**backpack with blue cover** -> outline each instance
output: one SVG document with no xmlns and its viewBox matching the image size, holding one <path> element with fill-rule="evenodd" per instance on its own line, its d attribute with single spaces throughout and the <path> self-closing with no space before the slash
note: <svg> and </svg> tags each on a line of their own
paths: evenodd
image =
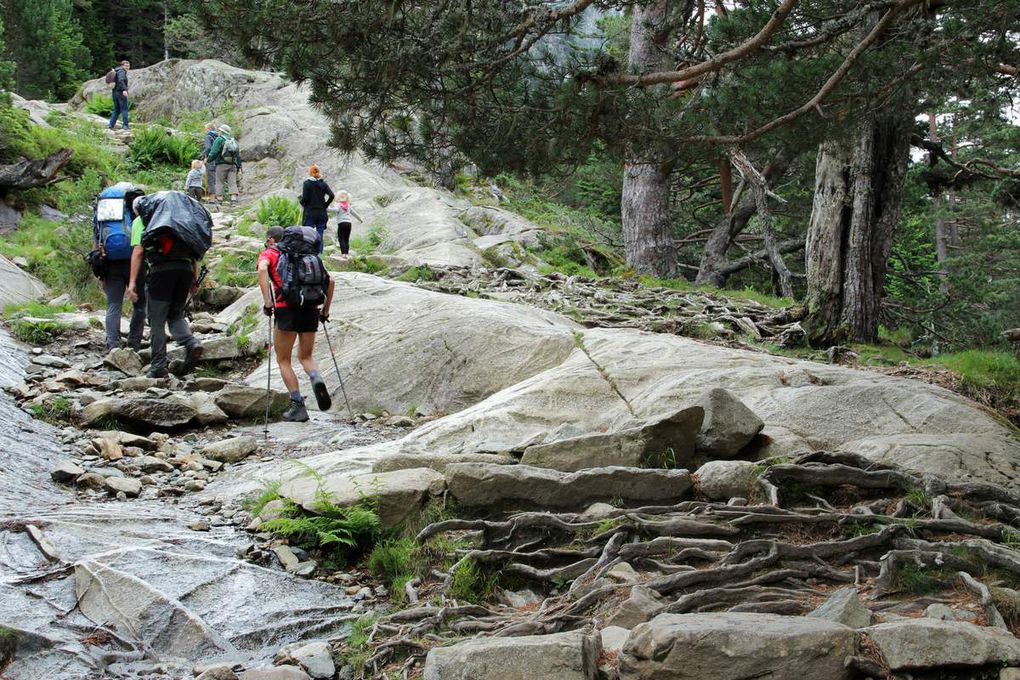
<svg viewBox="0 0 1020 680">
<path fill-rule="evenodd" d="M 97 197 L 94 213 L 94 239 L 100 246 L 100 251 L 107 261 L 121 261 L 130 260 L 132 250 L 131 243 L 131 223 L 133 219 L 131 204 L 134 199 L 145 194 L 143 189 L 126 182 L 122 182 L 104 189 Z"/>
<path fill-rule="evenodd" d="M 328 289 L 329 277 L 319 254 L 319 236 L 316 230 L 310 227 L 288 227 L 277 246 L 280 253 L 276 271 L 281 288 L 279 294 L 289 307 L 316 307 L 325 303 Z"/>
</svg>

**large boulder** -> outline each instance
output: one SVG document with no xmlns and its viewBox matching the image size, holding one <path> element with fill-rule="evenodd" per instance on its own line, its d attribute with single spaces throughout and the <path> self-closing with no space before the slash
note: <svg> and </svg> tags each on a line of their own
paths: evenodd
<svg viewBox="0 0 1020 680">
<path fill-rule="evenodd" d="M 201 450 L 201 454 L 205 458 L 222 462 L 233 463 L 242 460 L 256 451 L 258 445 L 254 437 L 248 435 L 221 440 L 208 444 Z"/>
<path fill-rule="evenodd" d="M 23 271 L 16 265 L 5 257 L 0 256 L 0 308 L 13 304 L 22 303 L 39 299 L 47 294 L 47 287 L 35 277 Z"/>
<path fill-rule="evenodd" d="M 508 503 L 520 503 L 546 508 L 580 508 L 596 500 L 618 498 L 626 502 L 666 502 L 678 500 L 687 495 L 692 485 L 691 475 L 685 470 L 640 469 L 619 467 L 597 468 L 568 473 L 522 465 L 507 466 L 482 463 L 462 463 L 448 466 L 446 472 L 447 485 L 451 494 L 457 502 L 465 506 L 487 506 Z"/>
<path fill-rule="evenodd" d="M 686 407 L 667 417 L 639 426 L 611 433 L 580 436 L 532 446 L 525 449 L 522 464 L 565 471 L 575 471 L 587 468 L 616 466 L 633 467 L 668 464 L 673 467 L 682 467 L 691 464 L 695 449 L 695 439 L 701 426 L 704 413 L 700 406 Z"/>
<path fill-rule="evenodd" d="M 697 439 L 697 446 L 700 453 L 712 458 L 729 458 L 738 454 L 764 427 L 764 422 L 728 390 L 721 388 L 713 388 L 706 392 L 699 401 L 699 405 L 704 409 L 705 415 L 702 427 Z"/>
<path fill-rule="evenodd" d="M 213 395 L 215 405 L 232 418 L 249 418 L 265 414 L 267 392 L 265 388 L 261 388 L 245 385 L 230 384 L 224 387 Z M 289 401 L 288 393 L 276 390 L 270 390 L 270 409 L 275 412 L 284 409 Z"/>
<path fill-rule="evenodd" d="M 848 627 L 819 619 L 747 613 L 711 613 L 707 614 L 662 614 L 634 629 L 619 658 L 620 680 L 742 680 L 767 677 L 773 680 L 804 680 L 811 678 L 830 680 L 849 680 L 851 673 L 843 667 L 845 659 L 855 653 L 855 632 Z"/>
<path fill-rule="evenodd" d="M 1020 661 L 1020 641 L 1008 631 L 993 627 L 984 627 L 965 622 L 947 621 L 931 618 L 901 620 L 875 625 L 862 631 L 874 642 L 891 670 L 924 669 L 946 666 L 983 666 L 989 664 L 1002 664 L 1017 665 Z"/>
<path fill-rule="evenodd" d="M 143 397 L 117 399 L 111 414 L 116 417 L 147 428 L 160 430 L 169 429 L 185 425 L 197 416 L 197 410 L 189 404 L 181 401 Z"/>
<path fill-rule="evenodd" d="M 288 482 L 280 490 L 281 494 L 293 500 L 312 512 L 316 512 L 322 493 L 328 494 L 330 502 L 342 506 L 354 506 L 370 500 L 384 527 L 388 528 L 396 526 L 420 509 L 427 500 L 442 493 L 445 487 L 443 475 L 429 468 L 412 468 L 383 473 L 333 477 L 323 480 L 305 477 Z"/>
<path fill-rule="evenodd" d="M 594 680 L 601 646 L 598 634 L 589 636 L 578 631 L 536 636 L 485 638 L 465 641 L 448 647 L 438 647 L 431 650 L 426 659 L 423 680 Z"/>
</svg>

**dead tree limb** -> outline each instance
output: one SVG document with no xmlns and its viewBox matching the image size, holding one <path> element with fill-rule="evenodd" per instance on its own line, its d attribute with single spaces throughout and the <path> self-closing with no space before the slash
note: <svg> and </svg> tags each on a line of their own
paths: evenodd
<svg viewBox="0 0 1020 680">
<path fill-rule="evenodd" d="M 67 148 L 58 151 L 43 159 L 32 160 L 25 158 L 18 162 L 10 165 L 0 165 L 0 193 L 10 189 L 29 189 L 48 185 L 54 182 L 60 170 L 69 162 L 73 155 L 73 149 Z"/>
</svg>

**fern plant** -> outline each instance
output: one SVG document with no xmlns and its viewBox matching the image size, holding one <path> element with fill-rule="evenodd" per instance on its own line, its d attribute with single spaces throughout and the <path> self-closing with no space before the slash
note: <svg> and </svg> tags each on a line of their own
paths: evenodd
<svg viewBox="0 0 1020 680">
<path fill-rule="evenodd" d="M 273 195 L 262 199 L 259 204 L 257 211 L 257 221 L 267 227 L 278 226 L 287 227 L 301 224 L 301 207 L 298 202 L 284 196 Z"/>
<path fill-rule="evenodd" d="M 201 155 L 201 145 L 195 138 L 185 135 L 174 135 L 168 130 L 159 126 L 149 126 L 134 133 L 129 149 L 128 157 L 137 168 L 149 169 L 163 165 L 170 165 L 184 168 L 189 166 L 191 161 Z"/>
<path fill-rule="evenodd" d="M 108 94 L 95 94 L 89 98 L 85 105 L 85 110 L 89 113 L 107 118 L 111 116 L 113 109 L 113 104 L 112 95 Z"/>
</svg>

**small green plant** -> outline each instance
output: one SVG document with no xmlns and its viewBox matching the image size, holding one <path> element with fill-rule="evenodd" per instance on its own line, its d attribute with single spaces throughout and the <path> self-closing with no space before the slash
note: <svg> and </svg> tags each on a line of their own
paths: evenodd
<svg viewBox="0 0 1020 680">
<path fill-rule="evenodd" d="M 1006 527 L 1002 533 L 1002 542 L 1009 548 L 1013 550 L 1020 550 L 1020 532 L 1011 527 Z"/>
<path fill-rule="evenodd" d="M 498 574 L 487 574 L 473 559 L 465 558 L 459 562 L 451 575 L 451 582 L 447 594 L 452 598 L 476 604 L 491 599 L 499 580 Z"/>
<path fill-rule="evenodd" d="M 0 674 L 2 674 L 15 658 L 19 640 L 18 631 L 4 626 L 0 626 Z"/>
<path fill-rule="evenodd" d="M 243 287 L 253 287 L 257 282 L 256 268 L 258 253 L 251 251 L 232 251 L 225 254 L 213 269 L 212 276 L 219 284 Z"/>
<path fill-rule="evenodd" d="M 272 195 L 262 199 L 257 207 L 256 220 L 267 227 L 278 226 L 288 227 L 300 224 L 302 210 L 298 202 L 285 196 L 277 195 Z"/>
<path fill-rule="evenodd" d="M 71 421 L 72 413 L 71 401 L 63 397 L 56 398 L 34 406 L 31 409 L 33 415 L 36 419 L 53 424 L 61 425 Z"/>
<path fill-rule="evenodd" d="M 260 492 L 253 496 L 242 501 L 242 507 L 254 517 L 258 517 L 268 503 L 281 498 L 280 494 L 281 482 L 274 481 L 267 484 Z"/>
<path fill-rule="evenodd" d="M 894 581 L 895 585 L 899 590 L 908 592 L 915 595 L 925 595 L 936 591 L 940 586 L 940 578 L 942 574 L 937 570 L 929 570 L 924 567 L 912 563 L 908 563 L 901 566 L 897 572 Z"/>
<path fill-rule="evenodd" d="M 246 306 L 241 316 L 227 327 L 227 334 L 234 336 L 237 341 L 239 347 L 243 350 L 250 345 L 252 332 L 256 330 L 258 326 L 258 316 L 259 309 L 254 303 Z"/>
<path fill-rule="evenodd" d="M 378 274 L 386 271 L 389 267 L 376 257 L 353 255 L 350 265 L 351 270 L 369 274 Z"/>
<path fill-rule="evenodd" d="M 675 451 L 672 447 L 668 447 L 664 450 L 644 453 L 641 459 L 641 467 L 657 469 L 676 469 L 679 465 Z"/>
<path fill-rule="evenodd" d="M 412 402 L 408 407 L 407 411 L 405 413 L 407 417 L 412 418 L 416 418 L 418 414 L 419 404 L 416 402 Z"/>
<path fill-rule="evenodd" d="M 915 512 L 915 517 L 922 516 L 927 514 L 932 502 L 931 496 L 922 488 L 912 488 L 904 496 L 904 500 L 918 508 Z"/>
<path fill-rule="evenodd" d="M 385 409 L 380 406 L 373 406 L 368 409 L 367 412 L 377 418 L 383 417 L 386 413 Z"/>
<path fill-rule="evenodd" d="M 107 118 L 112 115 L 113 107 L 113 100 L 111 94 L 96 94 L 91 96 L 85 105 L 85 110 L 89 113 Z"/>
<path fill-rule="evenodd" d="M 396 280 L 404 282 L 431 281 L 437 280 L 438 276 L 428 265 L 419 265 L 421 266 L 411 267 L 398 277 Z"/>
<path fill-rule="evenodd" d="M 32 321 L 25 319 L 16 319 L 11 322 L 11 333 L 20 341 L 34 345 L 45 345 L 51 343 L 58 337 L 66 333 L 71 328 L 66 324 L 56 321 L 45 320 L 37 321 Z"/>
<path fill-rule="evenodd" d="M 135 132 L 129 147 L 128 157 L 134 166 L 140 169 L 148 169 L 168 165 L 180 168 L 187 168 L 191 161 L 201 155 L 202 147 L 198 140 L 191 136 L 173 134 L 165 128 L 153 125 L 141 129 Z"/>
<path fill-rule="evenodd" d="M 413 540 L 405 538 L 394 538 L 376 544 L 368 558 L 367 565 L 372 575 L 381 580 L 391 587 L 398 578 L 413 578 L 415 570 L 415 554 L 418 546 Z"/>
<path fill-rule="evenodd" d="M 355 677 L 363 677 L 370 654 L 369 646 L 369 639 L 372 631 L 378 620 L 375 615 L 366 615 L 351 623 L 348 635 L 341 643 L 341 648 L 338 656 L 339 666 L 351 666 Z"/>
</svg>

